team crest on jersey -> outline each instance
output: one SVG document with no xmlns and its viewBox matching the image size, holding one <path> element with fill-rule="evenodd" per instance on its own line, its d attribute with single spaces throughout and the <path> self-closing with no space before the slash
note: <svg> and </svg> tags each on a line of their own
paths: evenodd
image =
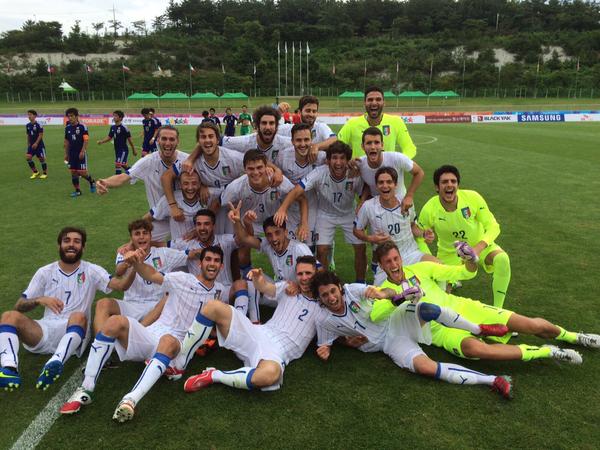
<svg viewBox="0 0 600 450">
<path fill-rule="evenodd" d="M 382 131 L 384 136 L 389 136 L 390 134 L 390 126 L 388 125 L 383 125 Z"/>
<path fill-rule="evenodd" d="M 231 171 L 230 166 L 223 166 L 222 169 L 222 173 L 225 177 L 226 176 L 230 175 Z"/>
<path fill-rule="evenodd" d="M 271 201 L 275 201 L 279 198 L 279 194 L 280 195 L 278 191 L 271 191 L 270 194 L 270 199 Z"/>
<path fill-rule="evenodd" d="M 84 283 L 86 279 L 85 272 L 83 272 L 77 275 L 77 284 L 81 285 L 82 284 Z"/>
<path fill-rule="evenodd" d="M 158 269 L 162 268 L 163 265 L 160 257 L 156 257 L 152 259 L 152 263 L 154 267 L 154 268 L 158 270 Z"/>
<path fill-rule="evenodd" d="M 351 301 L 349 307 L 352 312 L 357 313 L 360 311 L 360 306 L 355 301 Z"/>
<path fill-rule="evenodd" d="M 76 134 L 80 134 L 80 132 L 79 128 L 76 128 L 75 131 Z"/>
<path fill-rule="evenodd" d="M 273 150 L 272 153 L 272 157 L 271 155 L 272 161 L 275 161 L 278 155 L 279 151 L 280 150 Z"/>
<path fill-rule="evenodd" d="M 285 264 L 288 266 L 293 266 L 293 257 L 292 255 L 288 255 L 286 258 Z"/>
<path fill-rule="evenodd" d="M 462 208 L 461 211 L 462 214 L 465 219 L 469 219 L 471 216 L 472 215 L 469 207 L 464 207 L 466 208 Z"/>
<path fill-rule="evenodd" d="M 353 189 L 353 181 L 347 181 L 345 184 L 345 190 L 348 191 L 352 191 Z"/>
</svg>

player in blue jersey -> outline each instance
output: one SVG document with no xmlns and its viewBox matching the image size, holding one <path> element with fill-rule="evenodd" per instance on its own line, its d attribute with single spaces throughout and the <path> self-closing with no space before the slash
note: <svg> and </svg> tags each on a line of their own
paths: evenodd
<svg viewBox="0 0 600 450">
<path fill-rule="evenodd" d="M 151 107 L 149 108 L 151 116 L 151 117 L 154 122 L 154 125 L 156 129 L 159 129 L 162 125 L 162 121 L 161 123 L 160 119 L 155 116 L 155 109 Z"/>
<path fill-rule="evenodd" d="M 115 157 L 115 174 L 118 175 L 122 173 L 122 169 L 126 171 L 129 169 L 128 161 L 128 144 L 130 145 L 134 156 L 138 156 L 128 128 L 122 123 L 124 116 L 123 111 L 117 110 L 113 112 L 114 125 L 111 125 L 108 136 L 96 142 L 99 146 L 114 139 Z"/>
<path fill-rule="evenodd" d="M 87 149 L 89 138 L 88 130 L 86 126 L 79 122 L 79 116 L 77 108 L 68 108 L 65 113 L 68 122 L 65 128 L 64 143 L 64 159 L 71 173 L 72 181 L 75 191 L 71 193 L 71 197 L 77 197 L 82 195 L 79 185 L 79 178 L 83 177 L 90 183 L 90 192 L 95 193 L 96 189 L 95 181 L 88 172 L 87 163 Z"/>
<path fill-rule="evenodd" d="M 217 115 L 216 117 L 216 113 L 215 108 L 210 108 L 209 111 L 210 112 L 209 119 L 218 126 L 221 133 L 222 133 L 221 121 Z"/>
<path fill-rule="evenodd" d="M 26 157 L 28 164 L 32 171 L 30 179 L 34 179 L 39 176 L 41 180 L 47 178 L 47 165 L 45 157 L 45 145 L 43 141 L 43 135 L 44 133 L 42 125 L 37 122 L 37 112 L 32 109 L 27 112 L 28 114 L 29 122 L 26 126 L 27 142 L 27 150 Z M 42 168 L 42 172 L 41 176 L 37 169 L 33 160 L 33 156 L 36 156 L 40 162 Z"/>
<path fill-rule="evenodd" d="M 140 111 L 144 118 L 142 122 L 143 128 L 143 136 L 142 153 L 142 157 L 157 150 L 156 139 L 160 125 L 158 126 L 156 125 L 158 120 L 153 118 L 153 111 L 149 108 L 144 108 Z"/>
<path fill-rule="evenodd" d="M 236 123 L 238 120 L 236 116 L 232 114 L 232 111 L 230 107 L 226 108 L 226 114 L 223 118 L 223 122 L 226 124 L 225 129 L 225 136 L 233 136 L 235 135 L 235 131 Z"/>
</svg>

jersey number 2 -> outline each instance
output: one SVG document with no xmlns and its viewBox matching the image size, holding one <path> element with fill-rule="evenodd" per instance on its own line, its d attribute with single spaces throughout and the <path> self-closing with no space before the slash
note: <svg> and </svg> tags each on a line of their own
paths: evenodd
<svg viewBox="0 0 600 450">
<path fill-rule="evenodd" d="M 309 311 L 307 309 L 303 309 L 302 313 L 298 316 L 298 320 L 303 321 L 303 317 L 305 317 L 308 313 Z"/>
</svg>

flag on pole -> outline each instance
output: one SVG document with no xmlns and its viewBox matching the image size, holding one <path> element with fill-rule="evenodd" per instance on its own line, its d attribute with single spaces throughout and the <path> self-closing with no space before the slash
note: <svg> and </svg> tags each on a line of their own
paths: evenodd
<svg viewBox="0 0 600 450">
<path fill-rule="evenodd" d="M 160 74 L 161 73 L 163 72 L 162 68 L 158 65 L 157 66 L 157 70 Z"/>
<path fill-rule="evenodd" d="M 123 64 L 122 65 L 122 71 L 125 72 L 129 72 L 132 70 L 129 67 Z"/>
<path fill-rule="evenodd" d="M 190 62 L 189 67 L 190 72 L 195 73 L 196 71 L 196 70 L 191 64 Z"/>
<path fill-rule="evenodd" d="M 336 70 L 335 63 L 333 63 L 332 68 L 332 74 L 334 75 L 336 74 Z"/>
<path fill-rule="evenodd" d="M 56 72 L 56 68 L 50 64 L 47 64 L 47 72 L 52 74 Z"/>
<path fill-rule="evenodd" d="M 293 40 L 292 45 L 292 54 L 295 54 L 295 43 Z"/>
<path fill-rule="evenodd" d="M 306 53 L 307 55 L 310 54 L 310 49 L 307 41 L 306 44 Z"/>
<path fill-rule="evenodd" d="M 284 44 L 284 49 L 286 55 L 288 52 L 287 46 L 287 42 L 286 40 Z"/>
<path fill-rule="evenodd" d="M 365 58 L 364 63 L 364 75 L 366 78 L 367 70 L 367 63 Z"/>
<path fill-rule="evenodd" d="M 89 65 L 86 63 L 85 65 L 84 63 L 84 68 L 87 73 L 91 73 L 93 72 L 93 68 Z"/>
<path fill-rule="evenodd" d="M 222 64 L 222 73 L 225 74 L 226 73 L 225 68 L 223 62 Z"/>
<path fill-rule="evenodd" d="M 253 74 L 256 75 L 256 65 L 254 61 L 253 66 Z"/>
<path fill-rule="evenodd" d="M 540 68 L 540 57 L 538 56 L 537 66 L 536 71 L 536 75 L 539 74 Z"/>
<path fill-rule="evenodd" d="M 580 69 L 580 60 L 579 56 L 577 60 L 576 71 L 578 72 Z"/>
<path fill-rule="evenodd" d="M 278 40 L 277 49 L 278 55 L 280 55 L 280 43 Z"/>
</svg>

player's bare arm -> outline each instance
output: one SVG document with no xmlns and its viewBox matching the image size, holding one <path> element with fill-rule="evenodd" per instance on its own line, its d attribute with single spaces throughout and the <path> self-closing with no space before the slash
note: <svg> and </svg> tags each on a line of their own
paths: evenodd
<svg viewBox="0 0 600 450">
<path fill-rule="evenodd" d="M 135 278 L 136 272 L 132 267 L 126 270 L 124 275 L 120 277 L 112 277 L 108 285 L 112 290 L 122 291 L 126 291 L 130 287 L 133 282 Z"/>
<path fill-rule="evenodd" d="M 251 270 L 248 274 L 248 279 L 252 281 L 256 289 L 264 295 L 269 297 L 274 298 L 276 294 L 276 287 L 274 283 L 270 283 L 266 278 L 261 268 L 256 268 Z"/>
<path fill-rule="evenodd" d="M 161 183 L 163 188 L 164 194 L 167 200 L 169 206 L 171 217 L 175 220 L 180 222 L 185 220 L 184 213 L 178 205 L 176 200 L 174 196 L 174 190 L 173 185 L 177 178 L 177 176 L 172 166 L 162 174 L 161 179 Z"/>
<path fill-rule="evenodd" d="M 285 197 L 282 203 L 274 216 L 274 220 L 277 226 L 281 226 L 285 220 L 287 222 L 287 211 L 291 204 L 299 198 L 304 195 L 304 189 L 300 185 L 296 185 L 293 190 L 288 193 Z"/>
<path fill-rule="evenodd" d="M 321 360 L 326 361 L 328 360 L 331 352 L 331 347 L 328 345 L 322 345 L 317 348 L 316 352 L 318 356 Z"/>
<path fill-rule="evenodd" d="M 98 195 L 102 195 L 107 194 L 110 188 L 115 188 L 127 183 L 132 178 L 126 173 L 122 173 L 117 175 L 113 175 L 107 178 L 101 179 L 96 180 L 96 184 L 97 190 Z"/>
<path fill-rule="evenodd" d="M 367 234 L 366 229 L 360 229 L 355 226 L 353 229 L 353 233 L 356 237 L 362 241 L 377 245 L 381 244 L 392 239 L 387 233 L 381 232 L 376 233 L 372 234 Z"/>
<path fill-rule="evenodd" d="M 229 202 L 229 205 L 230 210 L 228 216 L 233 224 L 234 228 L 236 243 L 241 246 L 248 247 L 256 249 L 260 249 L 260 240 L 254 236 L 249 234 L 246 229 L 242 222 L 241 213 L 241 209 L 242 201 L 240 200 L 236 206 Z"/>
<path fill-rule="evenodd" d="M 136 151 L 134 143 L 131 137 L 130 137 L 127 139 L 132 151 L 133 155 L 136 156 L 137 156 L 137 151 Z"/>
<path fill-rule="evenodd" d="M 161 273 L 157 271 L 152 267 L 144 263 L 144 258 L 148 255 L 143 249 L 138 249 L 133 252 L 128 252 L 125 256 L 125 260 L 131 263 L 136 272 L 145 280 L 155 284 L 162 285 L 164 277 Z"/>
<path fill-rule="evenodd" d="M 332 136 L 327 139 L 317 144 L 313 144 L 316 148 L 317 152 L 320 151 L 326 151 L 328 147 L 332 144 L 337 141 L 337 136 Z M 316 152 L 314 155 L 314 160 L 310 160 L 311 155 L 309 153 L 309 161 L 313 162 L 316 160 L 317 154 Z"/>
<path fill-rule="evenodd" d="M 106 137 L 97 141 L 97 145 L 102 145 L 112 140 L 113 139 L 109 136 L 106 136 Z"/>
<path fill-rule="evenodd" d="M 198 158 L 202 155 L 202 150 L 201 146 L 197 143 L 193 150 L 186 160 L 182 163 L 181 170 L 183 172 L 187 172 L 191 174 L 194 168 L 195 163 Z"/>
<path fill-rule="evenodd" d="M 153 323 L 159 318 L 161 314 L 169 294 L 165 294 L 162 298 L 149 313 L 140 320 L 141 324 L 146 327 Z"/>
<path fill-rule="evenodd" d="M 39 305 L 46 307 L 52 311 L 56 314 L 60 314 L 64 307 L 64 303 L 60 299 L 53 297 L 44 296 L 40 296 L 35 298 L 29 299 L 22 297 L 16 302 L 14 309 L 19 312 L 23 313 L 28 312 L 34 309 Z"/>
<path fill-rule="evenodd" d="M 413 206 L 413 201 L 415 192 L 422 182 L 424 177 L 424 172 L 422 168 L 415 162 L 413 162 L 413 169 L 411 170 L 412 178 L 411 182 L 407 190 L 406 194 L 401 203 L 401 211 L 404 213 L 408 212 L 408 209 Z"/>
</svg>

